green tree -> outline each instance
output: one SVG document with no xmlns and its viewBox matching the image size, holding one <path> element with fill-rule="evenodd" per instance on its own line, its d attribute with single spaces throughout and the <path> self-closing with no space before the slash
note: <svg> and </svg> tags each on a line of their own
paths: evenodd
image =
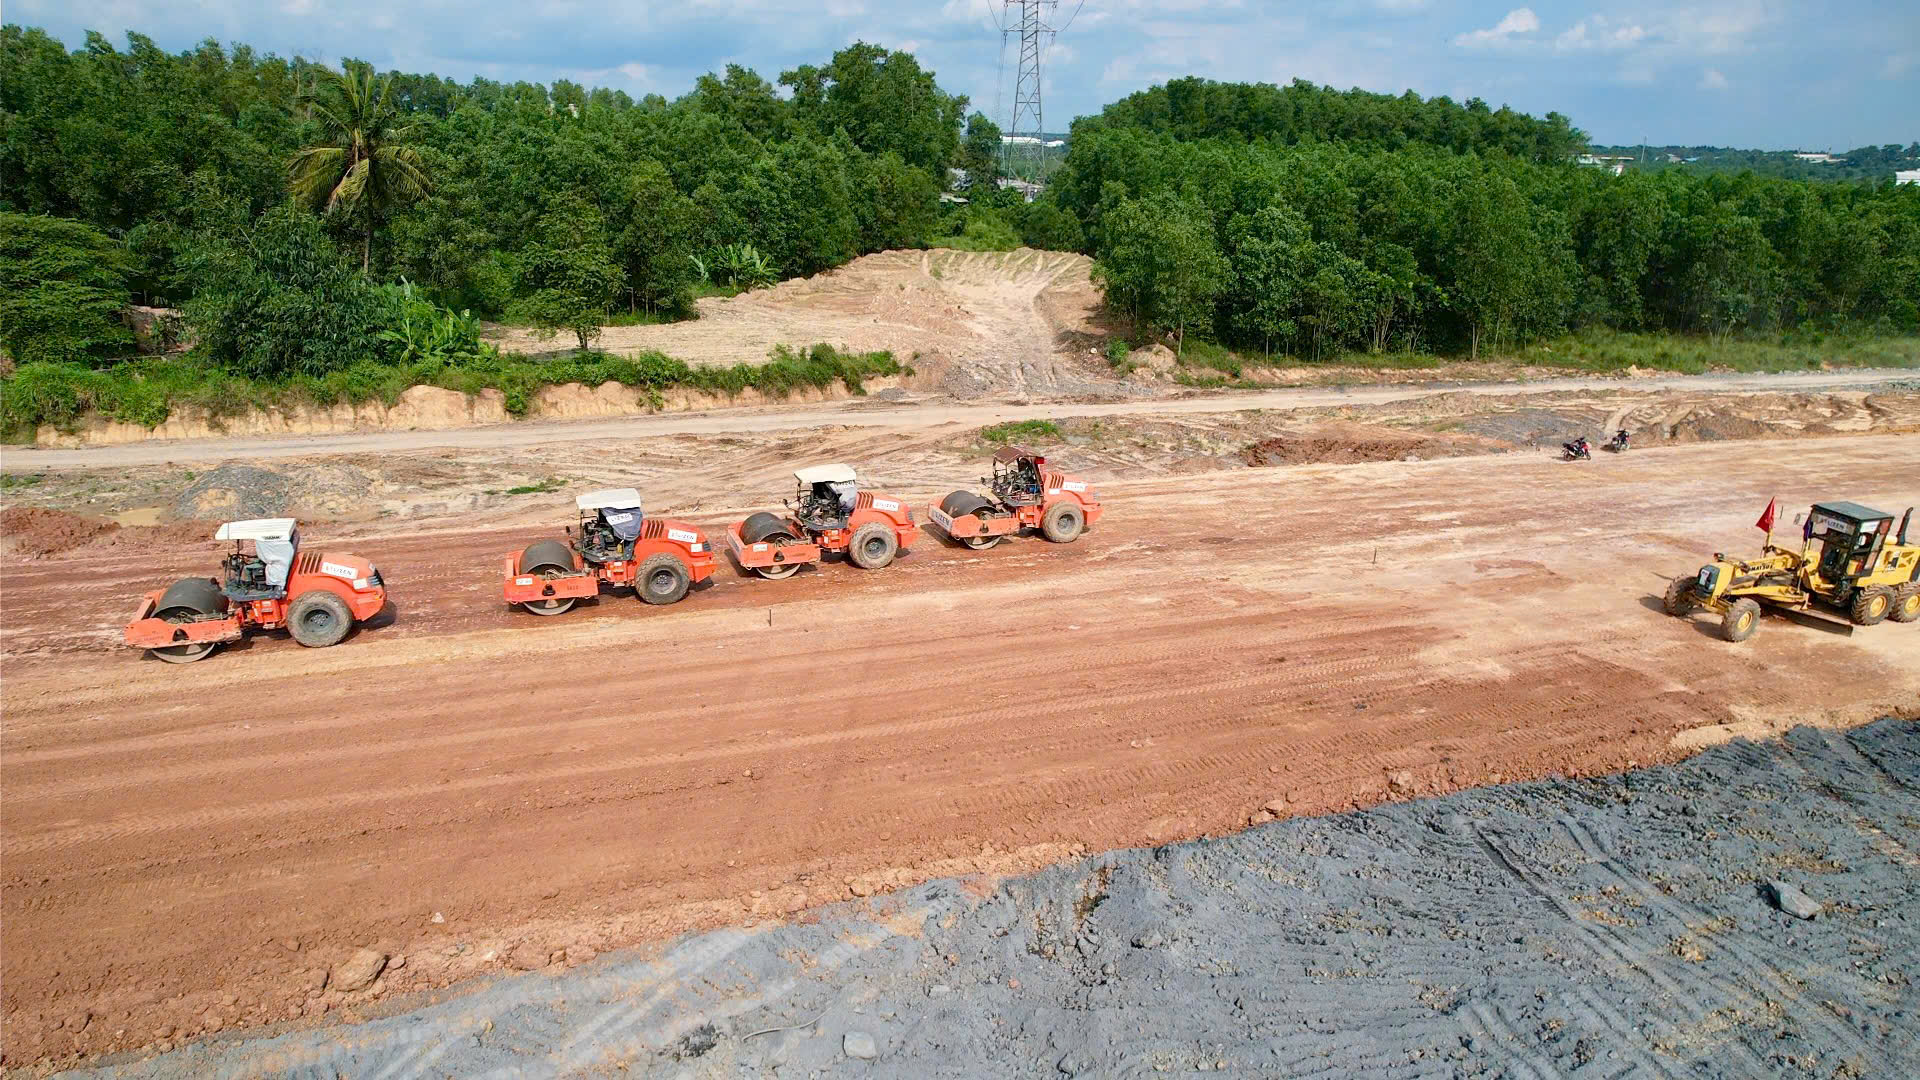
<svg viewBox="0 0 1920 1080">
<path fill-rule="evenodd" d="M 600 336 L 607 313 L 626 281 L 608 243 L 603 217 L 586 199 L 570 194 L 558 198 L 537 224 L 535 239 L 522 254 L 521 283 L 525 294 L 515 309 L 548 339 L 563 331 L 574 334 L 583 352 Z"/>
<path fill-rule="evenodd" d="M 697 209 L 692 200 L 676 191 L 665 168 L 652 159 L 641 159 L 623 183 L 617 218 L 621 224 L 613 243 L 614 253 L 624 271 L 630 306 L 652 312 L 687 307 L 696 276 L 694 260 Z"/>
<path fill-rule="evenodd" d="M 295 200 L 307 206 L 358 215 L 363 223 L 362 271 L 369 272 L 376 222 L 391 209 L 428 193 L 432 186 L 422 167 L 419 151 L 405 143 L 411 132 L 389 94 L 390 78 L 376 82 L 370 66 L 348 67 L 337 73 L 329 71 L 311 96 L 311 111 L 325 132 L 327 144 L 307 147 L 294 154 L 289 165 L 289 185 Z"/>
<path fill-rule="evenodd" d="M 806 65 L 781 74 L 780 83 L 791 88 L 794 115 L 824 138 L 841 129 L 866 153 L 896 152 L 905 162 L 934 174 L 948 167 L 957 155 L 960 125 L 968 99 L 944 93 L 936 84 L 933 73 L 923 70 L 910 53 L 889 50 L 863 41 L 836 52 L 825 68 Z"/>
<path fill-rule="evenodd" d="M 1228 284 L 1229 265 L 1219 251 L 1203 211 L 1162 191 L 1144 199 L 1124 201 L 1107 219 L 1104 248 L 1094 268 L 1094 278 L 1104 289 L 1109 302 L 1128 311 L 1135 319 L 1175 332 L 1179 352 L 1183 353 L 1187 326 L 1211 323 L 1214 300 Z"/>
<path fill-rule="evenodd" d="M 131 352 L 134 340 L 123 317 L 131 300 L 126 285 L 133 264 L 124 246 L 99 230 L 82 223 L 44 216 L 0 212 L 0 342 L 17 363 L 103 360 Z"/>
<path fill-rule="evenodd" d="M 1297 211 L 1281 206 L 1267 206 L 1253 214 L 1237 217 L 1229 230 L 1232 279 L 1223 302 L 1228 306 L 1230 329 L 1246 339 L 1258 340 L 1269 353 L 1275 341 L 1291 342 L 1299 328 L 1296 318 L 1301 305 L 1302 275 L 1311 241 L 1306 221 Z"/>
<path fill-rule="evenodd" d="M 970 187 L 984 190 L 992 187 L 1001 174 L 1002 131 L 994 122 L 981 113 L 976 112 L 968 118 L 958 166 L 966 172 Z"/>
<path fill-rule="evenodd" d="M 1725 206 L 1691 220 L 1682 239 L 1684 266 L 1679 290 L 1686 312 L 1693 322 L 1717 338 L 1748 324 L 1767 321 L 1776 300 L 1777 260 L 1756 221 Z"/>
<path fill-rule="evenodd" d="M 252 376 L 319 375 L 347 367 L 358 360 L 382 358 L 378 335 L 390 326 L 395 313 L 382 289 L 354 270 L 315 217 L 290 206 L 267 212 L 234 235 L 203 237 L 183 258 L 193 294 L 183 308 L 199 353 L 231 371 Z"/>
</svg>

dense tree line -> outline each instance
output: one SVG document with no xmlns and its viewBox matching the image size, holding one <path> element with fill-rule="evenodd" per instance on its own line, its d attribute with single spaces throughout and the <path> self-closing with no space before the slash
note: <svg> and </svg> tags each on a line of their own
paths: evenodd
<svg viewBox="0 0 1920 1080">
<path fill-rule="evenodd" d="M 1155 118 L 1136 126 L 1117 125 L 1112 112 L 1076 130 L 1067 164 L 1045 196 L 1081 223 L 1111 303 L 1151 326 L 1241 345 L 1314 354 L 1351 349 L 1479 349 L 1587 326 L 1724 334 L 1745 329 L 1786 327 L 1920 329 L 1920 187 L 1883 184 L 1816 184 L 1759 177 L 1630 172 L 1621 177 L 1561 160 L 1510 155 L 1497 146 L 1461 153 L 1445 146 L 1304 142 L 1294 145 L 1240 134 L 1187 137 Z"/>
<path fill-rule="evenodd" d="M 1593 146 L 1593 153 L 1631 158 L 1629 168 L 1657 171 L 1675 170 L 1697 174 L 1752 172 L 1760 176 L 1799 180 L 1832 181 L 1886 180 L 1901 170 L 1920 169 L 1920 141 L 1903 146 L 1899 144 L 1860 147 L 1833 156 L 1836 161 L 1810 161 L 1799 158 L 1796 152 L 1697 146 Z"/>
<path fill-rule="evenodd" d="M 1495 110 L 1476 97 L 1461 105 L 1444 96 L 1425 100 L 1411 91 L 1397 96 L 1352 89 L 1344 92 L 1298 79 L 1284 88 L 1268 84 L 1221 83 L 1190 76 L 1139 92 L 1106 106 L 1098 116 L 1080 118 L 1073 126 L 1074 139 L 1103 130 L 1130 129 L 1169 135 L 1185 141 L 1221 139 L 1278 143 L 1342 142 L 1389 150 L 1415 145 L 1443 147 L 1458 152 L 1498 152 L 1539 162 L 1559 162 L 1583 149 L 1585 136 L 1557 112 L 1538 119 L 1503 106 Z"/>
<path fill-rule="evenodd" d="M 702 77 L 676 101 L 559 81 L 547 86 L 329 67 L 212 43 L 174 54 L 133 33 L 121 49 L 97 34 L 73 51 L 41 31 L 5 26 L 0 41 L 0 342 L 17 362 L 111 363 L 132 345 L 118 312 L 132 299 L 184 308 L 202 359 L 236 374 L 317 376 L 355 362 L 458 356 L 478 345 L 473 317 L 515 317 L 589 347 L 610 312 L 673 317 L 702 286 L 745 288 L 832 267 L 865 252 L 939 242 L 987 249 L 1028 245 L 1093 253 L 1112 304 L 1148 324 L 1243 346 L 1319 353 L 1358 348 L 1469 349 L 1586 325 L 1709 332 L 1805 324 L 1913 329 L 1920 320 L 1920 188 L 1659 172 L 1617 178 L 1569 163 L 1585 137 L 1557 113 L 1539 119 L 1474 101 L 1184 79 L 1132 95 L 1075 124 L 1065 162 L 1037 203 L 994 185 L 1001 133 L 907 54 L 860 43 L 769 80 L 739 65 Z M 940 204 L 953 166 L 973 176 L 964 207 Z"/>
<path fill-rule="evenodd" d="M 259 304 L 230 290 L 261 281 L 236 261 L 309 291 L 333 280 L 335 250 L 315 250 L 289 263 L 287 244 L 322 241 L 351 253 L 373 281 L 408 281 L 434 302 L 492 317 L 513 313 L 586 342 L 610 309 L 669 313 L 685 308 L 714 252 L 747 249 L 776 276 L 813 273 L 869 251 L 919 244 L 936 228 L 947 168 L 961 159 L 965 98 L 945 93 L 911 56 L 860 43 L 779 76 L 780 88 L 741 66 L 703 77 L 677 102 L 557 82 L 552 87 L 376 73 L 350 62 L 343 71 L 209 43 L 175 55 L 132 33 L 123 51 L 96 33 L 74 52 L 38 29 L 0 29 L 0 213 L 61 218 L 94 231 L 79 248 L 118 247 L 84 287 L 186 306 L 203 317 Z M 298 227 L 278 210 L 290 202 L 320 212 L 321 231 Z M 116 343 L 103 338 L 82 352 L 98 356 Z"/>
</svg>

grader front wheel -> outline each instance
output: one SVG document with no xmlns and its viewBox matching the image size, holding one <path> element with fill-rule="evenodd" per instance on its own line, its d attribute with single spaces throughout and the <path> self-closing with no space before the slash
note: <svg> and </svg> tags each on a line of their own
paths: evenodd
<svg viewBox="0 0 1920 1080">
<path fill-rule="evenodd" d="M 1670 616 L 1681 617 L 1689 614 L 1695 609 L 1694 590 L 1695 579 L 1691 576 L 1675 577 L 1666 589 L 1663 601 L 1663 609 Z"/>
<path fill-rule="evenodd" d="M 1758 629 L 1761 608 L 1757 602 L 1749 598 L 1742 598 L 1732 603 L 1724 614 L 1722 621 L 1722 635 L 1725 640 L 1736 643 L 1749 639 Z"/>
</svg>

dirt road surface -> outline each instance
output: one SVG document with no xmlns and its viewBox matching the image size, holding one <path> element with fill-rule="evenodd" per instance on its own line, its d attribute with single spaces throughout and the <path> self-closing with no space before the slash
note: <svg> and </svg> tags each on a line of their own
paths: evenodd
<svg viewBox="0 0 1920 1080">
<path fill-rule="evenodd" d="M 879 899 L 838 904 L 801 923 L 691 935 L 654 955 L 613 954 L 579 970 L 498 980 L 446 1002 L 352 1026 L 211 1043 L 84 1074 L 102 1080 L 186 1080 L 209 1076 L 388 1077 L 896 1077 L 906 1080 L 992 1076 L 1143 1077 L 1148 1075 L 1705 1078 L 1911 1077 L 1920 1073 L 1919 989 L 1909 975 L 1920 932 L 1920 721 L 1889 719 L 1846 732 L 1803 727 L 1764 742 L 1735 741 L 1682 763 L 1587 779 L 1514 783 L 1342 814 L 1269 823 L 1226 838 L 1092 855 L 984 889 L 978 880 L 942 879 Z M 1799 889 L 1818 910 L 1809 921 L 1780 910 L 1771 884 Z"/>
<path fill-rule="evenodd" d="M 1574 377 L 1540 382 L 1480 382 L 1445 388 L 1425 383 L 1341 388 L 1320 387 L 1220 393 L 1194 391 L 1182 397 L 1118 401 L 977 404 L 934 399 L 924 404 L 896 404 L 857 399 L 829 406 L 757 407 L 706 412 L 650 414 L 612 420 L 519 423 L 439 430 L 375 431 L 355 434 L 267 438 L 155 441 L 80 449 L 8 449 L 0 457 L 0 471 L 18 472 L 202 462 L 286 460 L 320 454 L 389 453 L 438 448 L 500 450 L 565 442 L 619 443 L 670 435 L 728 435 L 773 432 L 828 425 L 907 430 L 953 425 L 974 426 L 1057 417 L 1164 416 L 1219 413 L 1255 409 L 1276 410 L 1375 405 L 1419 399 L 1442 391 L 1490 398 L 1544 391 L 1610 391 L 1748 394 L 1813 389 L 1860 388 L 1913 381 L 1914 373 L 1897 369 L 1791 374 L 1684 376 L 1631 379 Z"/>
<path fill-rule="evenodd" d="M 1741 647 L 1656 610 L 1665 575 L 1692 571 L 1709 551 L 1756 548 L 1752 519 L 1775 493 L 1789 506 L 1834 496 L 1902 509 L 1920 494 L 1920 439 L 1867 437 L 1690 445 L 1569 466 L 1530 455 L 1260 469 L 1102 484 L 1109 517 L 1071 547 L 1029 540 L 974 554 L 928 538 L 894 567 L 870 574 L 833 564 L 775 584 L 724 569 L 711 587 L 666 610 L 614 595 L 553 621 L 503 609 L 492 565 L 542 530 L 362 532 L 350 546 L 380 564 L 400 608 L 398 621 L 319 652 L 266 636 L 187 668 L 153 662 L 115 645 L 129 598 L 193 564 L 177 556 L 113 548 L 0 566 L 5 602 L 4 853 L 4 1054 L 8 1065 L 162 1044 L 253 1025 L 341 1019 L 481 973 L 560 964 L 687 930 L 795 916 L 812 906 L 943 876 L 1027 871 L 1074 854 L 1236 830 L 1269 805 L 1291 817 L 1508 779 L 1596 773 L 1667 760 L 1733 735 L 1868 720 L 1920 701 L 1920 627 L 1885 624 L 1844 638 L 1772 619 Z M 330 971 L 363 946 L 406 958 L 369 990 L 344 990 Z M 901 490 L 922 505 L 944 490 Z"/>
</svg>

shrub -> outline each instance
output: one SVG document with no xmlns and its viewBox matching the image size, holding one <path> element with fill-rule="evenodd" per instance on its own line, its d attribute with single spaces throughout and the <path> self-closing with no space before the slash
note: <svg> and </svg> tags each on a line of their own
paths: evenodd
<svg viewBox="0 0 1920 1080">
<path fill-rule="evenodd" d="M 126 282 L 133 264 L 123 245 L 102 231 L 81 223 L 52 217 L 0 212 L 0 343 L 21 364 L 103 360 L 133 352 L 135 341 L 122 316 L 130 301 Z"/>
</svg>

